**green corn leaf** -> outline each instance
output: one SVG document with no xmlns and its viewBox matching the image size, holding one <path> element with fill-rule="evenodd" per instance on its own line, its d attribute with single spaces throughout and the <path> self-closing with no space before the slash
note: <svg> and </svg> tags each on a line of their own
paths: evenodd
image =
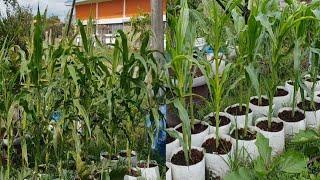
<svg viewBox="0 0 320 180">
<path fill-rule="evenodd" d="M 181 102 L 177 99 L 174 102 L 174 106 L 178 109 L 179 115 L 180 118 L 182 122 L 183 136 L 183 141 L 185 145 L 183 146 L 185 158 L 188 163 L 189 163 L 189 155 L 191 148 L 191 129 L 189 116 L 187 111 L 183 106 Z"/>
<path fill-rule="evenodd" d="M 259 14 L 256 18 L 256 20 L 260 22 L 263 27 L 266 28 L 266 29 L 270 36 L 273 42 L 277 42 L 277 40 L 275 36 L 272 28 L 272 24 L 270 23 L 268 18 L 265 14 L 259 13 Z"/>
<path fill-rule="evenodd" d="M 18 101 L 14 101 L 10 106 L 7 116 L 7 120 L 6 125 L 7 128 L 14 128 L 12 127 L 13 123 L 12 125 L 13 121 L 13 118 L 17 110 L 16 108 L 18 105 Z"/>
<path fill-rule="evenodd" d="M 90 137 L 91 135 L 90 121 L 87 113 L 83 106 L 81 105 L 79 99 L 73 99 L 73 102 L 75 106 L 78 110 L 78 114 L 83 117 L 89 132 Z"/>
<path fill-rule="evenodd" d="M 159 127 L 160 122 L 160 118 L 159 113 L 157 108 L 152 108 L 152 115 L 154 119 L 155 125 L 155 127 L 157 131 L 158 132 L 160 125 Z"/>
<path fill-rule="evenodd" d="M 79 78 L 77 75 L 75 68 L 73 66 L 69 65 L 70 66 L 67 66 L 69 72 L 71 76 L 76 87 L 76 91 L 75 96 L 78 97 L 80 96 L 80 91 L 78 82 Z"/>
<path fill-rule="evenodd" d="M 80 20 L 78 20 L 77 24 L 78 24 L 80 31 L 81 38 L 82 40 L 83 46 L 86 52 L 90 52 L 89 51 L 88 39 L 85 31 L 84 26 Z"/>
<path fill-rule="evenodd" d="M 120 35 L 121 39 L 122 53 L 123 63 L 127 63 L 129 59 L 128 60 L 129 55 L 129 51 L 127 38 L 125 34 L 122 30 L 118 30 L 117 33 Z"/>
<path fill-rule="evenodd" d="M 260 87 L 259 89 L 260 85 L 258 79 L 258 74 L 256 70 L 254 68 L 252 64 L 249 65 L 245 67 L 245 68 L 247 75 L 248 75 L 252 85 L 253 86 L 255 90 L 257 95 L 260 97 Z"/>
</svg>

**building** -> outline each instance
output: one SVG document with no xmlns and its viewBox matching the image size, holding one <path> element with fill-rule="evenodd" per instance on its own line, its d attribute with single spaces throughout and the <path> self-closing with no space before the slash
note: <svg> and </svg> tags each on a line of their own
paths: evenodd
<svg viewBox="0 0 320 180">
<path fill-rule="evenodd" d="M 95 22 L 97 31 L 96 33 L 103 41 L 107 43 L 112 42 L 112 37 L 117 29 L 126 29 L 129 25 L 130 19 L 135 16 L 139 15 L 139 13 L 151 13 L 151 9 L 150 2 L 152 0 L 77 0 L 75 10 L 75 16 L 77 20 L 82 20 L 85 25 L 87 23 L 88 19 L 92 18 Z M 166 19 L 165 12 L 166 4 L 166 0 L 163 0 L 163 16 L 164 22 Z"/>
</svg>

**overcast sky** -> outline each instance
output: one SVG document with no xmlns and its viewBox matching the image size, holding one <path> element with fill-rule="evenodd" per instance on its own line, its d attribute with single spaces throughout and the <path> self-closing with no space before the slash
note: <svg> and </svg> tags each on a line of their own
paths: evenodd
<svg viewBox="0 0 320 180">
<path fill-rule="evenodd" d="M 65 4 L 66 0 L 18 0 L 19 4 L 23 6 L 28 6 L 32 8 L 34 14 L 35 12 L 36 14 L 38 3 L 40 7 L 40 10 L 43 12 L 46 7 L 48 7 L 48 16 L 55 15 L 59 16 L 62 21 L 64 20 L 67 14 L 70 7 L 66 6 Z M 3 0 L 0 0 L 0 11 L 3 12 L 5 8 L 4 3 L 3 5 Z"/>
</svg>

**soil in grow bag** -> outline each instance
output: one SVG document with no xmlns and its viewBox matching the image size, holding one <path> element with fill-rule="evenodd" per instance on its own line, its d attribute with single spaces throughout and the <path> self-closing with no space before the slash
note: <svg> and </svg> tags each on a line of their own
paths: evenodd
<svg viewBox="0 0 320 180">
<path fill-rule="evenodd" d="M 114 155 L 112 155 L 111 158 L 111 160 L 118 160 L 118 157 Z"/>
<path fill-rule="evenodd" d="M 200 77 L 204 75 L 203 74 L 199 68 L 196 68 L 195 75 L 194 73 L 194 78 Z M 194 70 L 190 71 L 193 72 L 193 71 Z"/>
<path fill-rule="evenodd" d="M 292 86 L 294 85 L 293 81 L 288 81 L 287 83 Z"/>
<path fill-rule="evenodd" d="M 275 94 L 276 98 L 277 97 L 285 96 L 289 94 L 286 90 L 277 88 L 277 90 Z"/>
<path fill-rule="evenodd" d="M 315 102 L 314 101 L 312 106 L 312 102 L 308 100 L 304 100 L 303 102 L 298 103 L 297 107 L 298 106 L 301 110 L 302 109 L 306 111 L 315 111 L 320 110 L 320 103 Z"/>
<path fill-rule="evenodd" d="M 238 139 L 241 140 L 252 140 L 256 139 L 256 132 L 252 132 L 248 130 L 247 129 L 247 134 L 245 137 L 245 131 L 242 127 L 241 129 L 238 129 Z M 237 139 L 236 136 L 236 130 L 234 130 L 231 135 L 231 137 L 234 137 L 232 138 Z"/>
<path fill-rule="evenodd" d="M 207 84 L 205 83 L 206 84 L 197 87 L 193 87 L 192 90 L 193 93 L 201 96 L 207 99 L 209 96 L 209 90 Z M 196 96 L 193 96 L 193 102 L 196 106 L 197 109 L 197 106 L 201 106 L 205 104 L 204 100 Z M 191 69 L 192 74 L 194 72 L 194 68 L 196 68 L 195 72 L 193 76 L 193 78 L 197 78 L 203 76 L 203 74 L 199 68 L 195 67 Z M 189 98 L 186 98 L 187 103 L 189 103 Z"/>
<path fill-rule="evenodd" d="M 178 115 L 178 111 L 174 106 L 170 104 L 170 105 L 167 106 L 167 120 L 166 122 L 167 128 L 174 127 L 178 125 L 180 122 L 181 124 L 181 121 Z"/>
<path fill-rule="evenodd" d="M 237 116 L 245 115 L 246 113 L 246 106 L 243 106 L 242 104 L 241 108 L 238 104 L 238 106 L 228 108 L 227 110 L 227 114 L 228 113 L 232 115 Z M 249 113 L 253 112 L 251 111 L 253 110 L 249 109 Z"/>
<path fill-rule="evenodd" d="M 103 158 L 113 160 L 118 160 L 118 157 L 114 155 L 110 155 L 112 156 L 105 154 L 101 155 Z"/>
<path fill-rule="evenodd" d="M 136 170 L 131 169 L 128 175 L 131 176 L 135 177 L 139 177 L 140 176 Z"/>
<path fill-rule="evenodd" d="M 96 170 L 91 174 L 93 175 L 89 176 L 89 180 L 91 178 L 93 180 L 102 178 L 101 177 L 101 172 L 100 172 Z"/>
<path fill-rule="evenodd" d="M 119 156 L 126 158 L 127 157 L 127 153 L 125 152 L 121 152 L 120 151 Z M 136 155 L 132 153 L 131 152 L 131 157 L 135 157 Z"/>
<path fill-rule="evenodd" d="M 269 130 L 268 125 L 268 121 L 262 121 L 260 122 L 259 122 L 256 126 L 265 131 L 272 132 L 278 132 L 282 130 L 284 125 L 283 124 L 282 122 L 271 122 L 271 127 Z"/>
<path fill-rule="evenodd" d="M 166 140 L 166 144 L 172 143 L 172 142 L 176 140 L 176 139 L 172 137 L 167 134 Z"/>
<path fill-rule="evenodd" d="M 283 111 L 280 113 L 278 115 L 279 118 L 287 122 L 297 122 L 303 120 L 305 117 L 303 113 L 299 111 L 295 111 L 294 114 L 293 118 L 292 115 L 292 111 L 290 110 L 286 111 Z"/>
<path fill-rule="evenodd" d="M 310 77 L 304 77 L 304 80 L 310 82 L 314 82 L 314 80 Z M 316 81 L 320 81 L 320 77 L 319 79 L 317 76 Z"/>
<path fill-rule="evenodd" d="M 221 155 L 224 154 L 226 154 L 231 151 L 232 144 L 229 142 L 223 139 L 219 139 L 219 145 L 217 148 L 216 143 L 216 139 L 212 138 L 208 139 L 202 144 L 202 146 L 206 151 L 206 153 L 211 153 L 216 152 Z"/>
<path fill-rule="evenodd" d="M 198 124 L 195 124 L 193 129 L 191 129 L 191 133 L 194 134 L 198 134 L 206 130 L 208 127 L 207 125 L 204 125 L 200 123 L 196 123 Z M 183 132 L 182 127 L 181 125 L 177 130 L 177 131 L 181 133 Z"/>
<path fill-rule="evenodd" d="M 254 98 L 251 100 L 250 101 L 251 103 L 257 106 L 268 106 L 269 104 L 269 103 L 268 99 L 261 97 L 260 103 L 258 98 Z"/>
<path fill-rule="evenodd" d="M 220 120 L 219 125 L 219 127 L 225 126 L 225 125 L 229 124 L 231 120 L 228 118 L 229 117 L 219 115 L 219 122 Z M 210 117 L 210 119 L 211 125 L 215 127 L 216 125 L 216 123 L 215 116 L 214 116 Z"/>
<path fill-rule="evenodd" d="M 204 84 L 204 85 L 196 87 L 193 87 L 192 90 L 193 93 L 203 97 L 203 98 L 208 99 L 209 97 L 209 92 L 207 84 Z M 205 101 L 201 98 L 197 96 L 192 96 L 192 101 L 195 106 L 195 110 L 200 109 L 201 107 L 205 105 Z M 189 106 L 190 102 L 190 98 L 188 97 L 184 98 L 186 99 L 186 102 Z"/>
<path fill-rule="evenodd" d="M 184 151 L 182 150 L 181 149 L 178 153 L 174 154 L 172 158 L 171 157 L 171 162 L 176 165 L 185 166 L 187 166 L 187 162 L 184 156 Z M 203 153 L 200 151 L 196 149 L 192 149 L 191 152 L 191 159 L 189 156 L 189 165 L 193 165 L 199 163 L 204 157 Z"/>
<path fill-rule="evenodd" d="M 154 163 L 149 163 L 149 167 L 148 167 L 148 163 L 146 162 L 141 162 L 143 163 L 138 163 L 137 167 L 138 166 L 139 168 L 151 168 L 159 166 L 158 165 Z"/>
<path fill-rule="evenodd" d="M 5 138 L 6 130 L 5 128 L 1 128 L 0 131 L 0 138 L 1 140 Z"/>
</svg>

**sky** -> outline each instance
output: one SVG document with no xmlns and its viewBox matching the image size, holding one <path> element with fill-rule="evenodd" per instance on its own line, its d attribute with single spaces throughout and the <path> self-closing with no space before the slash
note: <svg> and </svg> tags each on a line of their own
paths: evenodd
<svg viewBox="0 0 320 180">
<path fill-rule="evenodd" d="M 46 7 L 48 7 L 48 16 L 55 15 L 59 16 L 59 18 L 63 21 L 64 21 L 67 14 L 70 8 L 71 7 L 66 6 L 65 4 L 66 0 L 18 0 L 19 4 L 23 6 L 30 6 L 34 14 L 37 12 L 37 7 L 39 3 L 40 10 L 43 12 Z M 3 0 L 0 0 L 0 12 L 4 12 L 5 6 L 3 2 Z"/>
</svg>

